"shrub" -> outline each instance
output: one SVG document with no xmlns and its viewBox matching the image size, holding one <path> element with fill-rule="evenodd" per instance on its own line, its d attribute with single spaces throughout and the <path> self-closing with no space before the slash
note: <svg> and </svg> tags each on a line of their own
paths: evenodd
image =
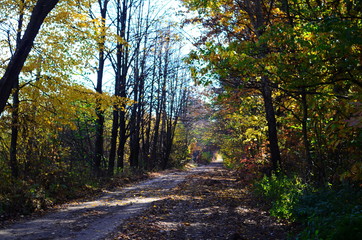
<svg viewBox="0 0 362 240">
<path fill-rule="evenodd" d="M 292 219 L 292 210 L 299 196 L 302 195 L 303 191 L 306 187 L 306 185 L 302 183 L 301 179 L 296 176 L 291 177 L 281 174 L 273 174 L 269 177 L 265 176 L 259 181 L 255 185 L 255 191 L 260 195 L 266 198 L 271 202 L 271 207 L 270 211 L 271 215 L 279 218 Z"/>
<path fill-rule="evenodd" d="M 36 179 L 18 180 L 11 179 L 10 173 L 6 175 L 3 173 L 0 177 L 0 219 L 6 219 L 14 216 L 30 214 L 36 210 L 45 209 L 56 203 L 61 203 L 68 200 L 85 196 L 86 194 L 97 191 L 88 187 L 88 184 L 92 183 L 91 179 L 87 179 L 79 174 L 75 174 L 71 171 L 67 172 L 63 171 L 58 171 L 56 172 L 40 174 Z M 96 184 L 95 180 L 92 181 Z"/>
<path fill-rule="evenodd" d="M 325 188 L 317 190 L 303 184 L 299 178 L 294 176 L 290 177 L 283 175 L 273 175 L 269 177 L 265 176 L 255 184 L 255 191 L 266 199 L 271 202 L 270 214 L 274 216 L 291 220 L 299 223 L 305 228 L 293 239 L 304 240 L 357 240 L 362 239 L 362 189 L 346 185 L 340 187 L 335 189 Z"/>
<path fill-rule="evenodd" d="M 5 218 L 15 215 L 29 214 L 36 209 L 44 208 L 46 204 L 46 200 L 44 192 L 38 185 L 31 185 L 23 181 L 15 181 L 12 183 L 10 183 L 6 186 L 1 184 L 0 205 L 0 213 L 4 219 Z"/>
<path fill-rule="evenodd" d="M 324 189 L 317 191 L 310 191 L 301 196 L 300 196 L 293 209 L 293 217 L 299 222 L 303 224 L 305 228 L 302 232 L 298 234 L 297 239 L 316 239 L 345 240 L 362 239 L 362 191 L 359 189 L 355 189 L 349 186 L 344 186 L 337 189 Z"/>
</svg>

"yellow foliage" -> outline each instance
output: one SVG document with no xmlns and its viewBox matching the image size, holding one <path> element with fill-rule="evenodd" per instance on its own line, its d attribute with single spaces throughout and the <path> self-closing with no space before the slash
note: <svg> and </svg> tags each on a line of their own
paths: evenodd
<svg viewBox="0 0 362 240">
<path fill-rule="evenodd" d="M 341 180 L 345 180 L 349 179 L 353 182 L 362 182 L 362 162 L 355 162 L 357 163 L 353 164 L 350 170 L 340 175 Z"/>
</svg>

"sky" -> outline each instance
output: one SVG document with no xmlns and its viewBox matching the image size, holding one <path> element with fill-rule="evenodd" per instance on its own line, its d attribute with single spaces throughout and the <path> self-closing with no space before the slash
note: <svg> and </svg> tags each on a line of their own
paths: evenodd
<svg viewBox="0 0 362 240">
<path fill-rule="evenodd" d="M 156 11 L 156 16 L 163 16 L 164 21 L 176 22 L 181 24 L 185 16 L 179 13 L 185 12 L 186 9 L 181 6 L 181 0 L 151 0 L 151 6 L 155 6 L 160 9 Z M 182 53 L 186 56 L 194 48 L 193 43 L 195 43 L 195 38 L 200 35 L 200 30 L 194 26 L 188 25 L 183 27 L 175 27 L 174 29 L 184 40 L 182 49 Z M 108 61 L 108 66 L 105 71 L 104 80 L 104 91 L 113 92 L 114 86 L 114 72 L 110 65 Z M 85 83 L 88 87 L 93 88 L 96 84 L 96 73 L 94 73 L 89 75 Z"/>
</svg>

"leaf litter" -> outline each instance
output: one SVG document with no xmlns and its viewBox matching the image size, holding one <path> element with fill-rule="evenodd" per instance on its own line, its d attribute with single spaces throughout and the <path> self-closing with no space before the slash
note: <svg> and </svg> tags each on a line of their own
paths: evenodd
<svg viewBox="0 0 362 240">
<path fill-rule="evenodd" d="M 237 240 L 268 239 L 273 240 L 286 239 L 291 227 L 288 223 L 279 221 L 275 218 L 268 215 L 264 205 L 250 190 L 250 183 L 239 177 L 238 172 L 226 169 L 220 166 L 211 171 L 207 171 L 190 175 L 186 177 L 186 181 L 180 184 L 167 192 L 163 199 L 156 202 L 140 214 L 125 221 L 114 239 L 134 240 L 153 239 L 157 240 L 182 239 L 224 239 Z"/>
<path fill-rule="evenodd" d="M 249 191 L 249 182 L 238 176 L 238 172 L 229 170 L 222 167 L 222 163 L 211 163 L 210 165 L 202 166 L 183 171 L 169 172 L 119 190 L 107 192 L 102 196 L 96 197 L 90 201 L 71 203 L 65 206 L 38 218 L 18 222 L 0 229 L 0 239 L 65 239 L 77 240 L 114 239 L 155 239 L 159 240 L 168 239 L 233 239 L 285 239 L 290 226 L 280 222 L 268 215 L 263 206 Z"/>
</svg>

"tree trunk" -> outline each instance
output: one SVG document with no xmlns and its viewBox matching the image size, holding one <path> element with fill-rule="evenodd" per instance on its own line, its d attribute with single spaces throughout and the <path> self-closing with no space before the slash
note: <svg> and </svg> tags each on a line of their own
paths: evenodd
<svg viewBox="0 0 362 240">
<path fill-rule="evenodd" d="M 127 74 L 129 66 L 129 55 L 128 46 L 120 43 L 118 43 L 117 48 L 117 60 L 116 69 L 117 77 L 119 77 L 119 96 L 124 99 L 128 98 L 127 97 L 127 90 L 126 86 L 127 82 Z M 127 118 L 126 109 L 126 104 L 122 104 L 121 108 L 119 112 L 119 140 L 117 154 L 117 169 L 123 169 L 124 165 L 125 145 L 127 141 L 127 135 L 126 116 Z M 128 17 L 129 6 L 128 6 L 128 0 L 123 0 L 121 5 L 120 0 L 117 0 L 117 6 L 118 4 L 117 13 L 117 34 L 124 40 L 128 42 L 130 35 L 130 17 Z M 132 5 L 133 1 L 130 1 L 129 5 Z M 128 27 L 126 26 L 128 22 Z"/>
<path fill-rule="evenodd" d="M 113 111 L 113 118 L 112 125 L 111 136 L 110 151 L 108 163 L 108 176 L 113 176 L 114 172 L 114 170 L 116 154 L 117 141 L 119 124 L 119 109 L 118 111 L 117 109 Z"/>
<path fill-rule="evenodd" d="M 279 170 L 281 166 L 281 159 L 280 150 L 278 145 L 277 126 L 274 109 L 271 90 L 269 84 L 268 78 L 264 76 L 263 78 L 262 76 L 262 85 L 261 90 L 263 97 L 266 116 L 267 123 L 268 127 L 268 136 L 270 152 L 271 156 L 272 170 L 275 171 Z"/>
<path fill-rule="evenodd" d="M 10 157 L 10 164 L 12 175 L 16 180 L 19 176 L 19 172 L 17 156 L 17 142 L 19 131 L 19 80 L 17 80 L 16 84 L 15 91 L 13 94 L 12 118 L 11 133 Z"/>
<path fill-rule="evenodd" d="M 150 166 L 152 170 L 156 165 L 158 152 L 159 132 L 161 116 L 160 109 L 160 104 L 161 102 L 160 95 L 158 92 L 157 102 L 156 113 L 156 117 L 154 125 L 152 142 L 151 145 L 151 153 Z"/>
<path fill-rule="evenodd" d="M 104 144 L 104 112 L 101 108 L 100 104 L 101 104 L 99 99 L 97 99 L 96 104 L 96 113 L 97 117 L 96 122 L 96 129 L 95 133 L 96 137 L 95 143 L 94 166 L 94 171 L 97 177 L 101 177 L 101 166 L 102 160 L 104 156 L 104 147 L 103 142 Z M 102 27 L 101 33 L 100 40 L 98 44 L 99 45 L 98 60 L 97 81 L 96 92 L 102 94 L 103 77 L 105 62 L 105 38 L 106 34 L 105 34 L 107 11 L 107 7 L 109 0 L 104 0 L 102 6 L 102 1 L 99 1 L 99 6 L 101 14 L 102 19 L 101 23 L 101 29 Z"/>
<path fill-rule="evenodd" d="M 120 111 L 125 107 L 125 103 L 120 106 L 114 106 L 112 128 L 111 143 L 108 167 L 108 173 L 111 177 L 114 172 L 115 158 L 116 160 L 117 142 L 118 134 L 120 123 Z M 116 63 L 114 67 L 115 73 L 115 96 L 121 96 L 121 90 L 122 78 L 123 71 L 122 70 L 124 52 L 123 53 L 124 44 L 117 39 L 117 50 Z M 127 0 L 123 0 L 121 5 L 120 0 L 117 0 L 117 17 L 116 21 L 117 31 L 117 35 L 124 39 L 125 39 L 125 33 L 127 13 Z M 122 92 L 125 92 L 125 89 L 123 89 Z M 123 82 L 123 87 L 125 84 Z"/>
<path fill-rule="evenodd" d="M 303 139 L 305 150 L 305 155 L 307 164 L 306 173 L 307 177 L 311 176 L 313 164 L 310 149 L 310 144 L 308 138 L 308 128 L 307 124 L 308 120 L 308 110 L 307 97 L 306 90 L 304 87 L 302 90 L 302 104 L 303 112 L 302 127 Z"/>
<path fill-rule="evenodd" d="M 120 119 L 119 138 L 119 143 L 117 153 L 117 168 L 119 169 L 123 169 L 124 167 L 124 160 L 123 162 L 125 151 L 125 145 L 127 140 L 126 133 L 126 126 L 125 117 L 121 115 L 125 115 L 125 113 L 126 112 L 122 111 L 120 113 Z"/>
<path fill-rule="evenodd" d="M 261 76 L 261 90 L 264 102 L 267 123 L 268 129 L 268 133 L 269 147 L 271 156 L 272 170 L 275 171 L 279 170 L 281 166 L 281 157 L 280 150 L 278 144 L 277 124 L 276 121 L 271 88 L 269 82 L 268 76 Z M 266 18 L 264 15 L 262 1 L 260 0 L 255 0 L 252 4 L 248 2 L 247 10 L 249 15 L 252 20 L 253 27 L 258 38 L 262 36 L 265 30 L 265 24 Z M 268 50 L 267 46 L 263 45 L 260 48 L 259 56 L 262 58 L 266 55 Z"/>
<path fill-rule="evenodd" d="M 148 114 L 148 121 L 145 133 L 145 143 L 143 147 L 145 164 L 146 169 L 150 170 L 151 166 L 150 160 L 151 162 L 151 155 L 150 157 L 151 151 L 151 127 L 152 123 L 153 105 L 154 85 L 154 81 L 155 77 L 154 72 L 152 76 L 151 89 L 150 102 L 150 106 Z M 153 72 L 155 69 L 155 67 L 153 67 Z"/>
<path fill-rule="evenodd" d="M 19 97 L 19 76 L 18 76 L 15 82 L 14 88 L 15 90 L 13 94 L 12 117 L 11 133 L 10 156 L 10 164 L 12 175 L 16 180 L 19 176 L 19 172 L 17 156 L 17 143 L 19 132 L 19 102 L 20 104 Z M 20 15 L 19 15 L 17 32 L 16 43 L 16 49 L 19 48 L 21 41 L 21 37 L 23 25 L 24 15 L 24 11 L 25 5 L 24 0 L 22 0 L 22 4 L 20 4 L 21 8 L 19 9 Z"/>
<path fill-rule="evenodd" d="M 95 134 L 96 134 L 95 146 L 94 163 L 94 172 L 99 178 L 101 175 L 101 164 L 104 153 L 104 148 L 103 144 L 104 140 L 104 112 L 98 109 L 96 111 L 97 116 L 96 125 L 96 130 Z"/>
<path fill-rule="evenodd" d="M 137 118 L 137 111 L 138 105 L 139 103 L 137 102 L 138 98 L 138 83 L 139 79 L 138 74 L 138 69 L 136 69 L 135 77 L 134 90 L 134 99 L 133 97 L 134 103 L 132 109 L 130 121 L 130 155 L 129 159 L 131 168 L 137 168 L 138 166 L 139 146 L 139 130 L 137 124 L 138 119 Z"/>
</svg>

